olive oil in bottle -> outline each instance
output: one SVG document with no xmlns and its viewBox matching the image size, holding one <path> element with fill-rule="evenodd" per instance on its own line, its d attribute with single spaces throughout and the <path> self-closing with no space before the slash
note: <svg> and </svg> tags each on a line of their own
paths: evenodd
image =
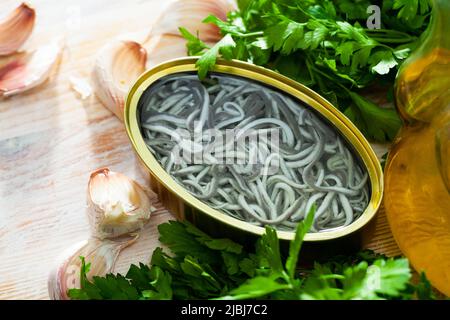
<svg viewBox="0 0 450 320">
<path fill-rule="evenodd" d="M 434 287 L 450 297 L 450 18 L 450 0 L 433 0 L 433 12 L 429 27 L 420 46 L 402 66 L 396 79 L 396 106 L 404 121 L 404 125 L 399 134 L 389 155 L 385 170 L 385 206 L 388 219 L 395 238 L 400 248 L 418 272 L 424 271 Z"/>
</svg>

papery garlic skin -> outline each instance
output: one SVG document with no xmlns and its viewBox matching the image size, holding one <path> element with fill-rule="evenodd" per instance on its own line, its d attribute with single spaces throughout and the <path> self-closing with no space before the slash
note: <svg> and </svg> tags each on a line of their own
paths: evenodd
<svg viewBox="0 0 450 320">
<path fill-rule="evenodd" d="M 2 21 L 0 21 L 0 56 L 12 54 L 18 50 L 30 36 L 34 27 L 35 21 L 35 10 L 24 3 L 23 3 L 18 7 L 8 16 Z"/>
<path fill-rule="evenodd" d="M 90 180 L 88 186 L 88 214 L 95 236 L 101 239 L 110 238 L 114 238 L 136 232 L 143 228 L 143 227 L 150 217 L 151 212 L 155 210 L 152 206 L 150 200 L 142 188 L 134 181 L 120 173 L 110 171 L 108 168 L 103 168 L 91 173 Z"/>
<path fill-rule="evenodd" d="M 132 41 L 116 40 L 106 45 L 100 50 L 96 59 L 92 77 L 93 79 L 94 91 L 104 106 L 114 113 L 119 119 L 123 119 L 124 100 L 130 85 L 136 80 L 139 75 L 145 71 L 145 66 L 147 59 L 147 55 L 146 51 L 139 43 Z"/>
<path fill-rule="evenodd" d="M 81 100 L 84 100 L 91 96 L 92 92 L 92 88 L 87 80 L 83 78 L 76 75 L 73 75 L 69 77 L 69 81 L 71 89 L 76 92 L 79 96 Z"/>
<path fill-rule="evenodd" d="M 64 45 L 61 40 L 55 40 L 49 44 L 41 46 L 33 52 L 29 53 L 18 54 L 12 57 L 8 63 L 0 67 L 0 97 L 7 97 L 27 91 L 44 83 L 49 77 L 53 69 L 59 61 L 63 50 Z"/>
</svg>

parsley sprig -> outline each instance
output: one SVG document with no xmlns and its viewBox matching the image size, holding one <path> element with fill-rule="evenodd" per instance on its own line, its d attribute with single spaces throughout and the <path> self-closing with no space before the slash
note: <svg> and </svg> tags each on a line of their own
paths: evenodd
<svg viewBox="0 0 450 320">
<path fill-rule="evenodd" d="M 211 48 L 182 26 L 179 31 L 187 40 L 188 54 L 201 56 L 197 63 L 199 78 L 204 78 L 215 65 L 217 57 L 242 60 L 273 69 L 319 92 L 333 104 L 347 115 L 369 139 L 379 141 L 392 140 L 402 123 L 394 109 L 380 107 L 361 95 L 361 89 L 379 86 L 391 93 L 397 69 L 415 47 L 429 20 L 430 8 L 427 0 L 391 0 L 375 1 L 381 8 L 381 29 L 369 29 L 364 26 L 369 16 L 367 9 L 374 1 L 328 0 L 238 0 L 238 10 L 228 14 L 228 19 L 223 21 L 213 15 L 206 17 L 203 22 L 217 25 L 225 37 Z"/>
<path fill-rule="evenodd" d="M 418 285 L 410 284 L 411 270 L 406 258 L 388 258 L 364 251 L 354 256 L 339 256 L 325 263 L 315 263 L 313 267 L 308 269 L 297 269 L 304 236 L 311 226 L 314 212 L 312 208 L 305 220 L 298 224 L 295 239 L 291 242 L 287 256 L 283 256 L 275 229 L 268 226 L 261 238 L 257 241 L 253 252 L 248 252 L 240 245 L 228 239 L 218 239 L 212 238 L 189 223 L 172 221 L 159 225 L 160 240 L 172 253 L 168 254 L 158 247 L 153 253 L 150 265 L 142 264 L 132 265 L 125 276 L 109 274 L 103 277 L 94 276 L 92 280 L 88 280 L 89 265 L 82 259 L 80 289 L 71 289 L 68 293 L 71 299 L 113 299 L 144 300 L 179 299 L 371 299 L 434 299 L 430 284 L 423 273 Z"/>
</svg>

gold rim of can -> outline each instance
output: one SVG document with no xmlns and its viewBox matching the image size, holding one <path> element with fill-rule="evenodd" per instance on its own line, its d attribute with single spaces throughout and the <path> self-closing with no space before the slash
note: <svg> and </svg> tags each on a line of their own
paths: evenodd
<svg viewBox="0 0 450 320">
<path fill-rule="evenodd" d="M 319 241 L 335 239 L 348 235 L 360 229 L 374 217 L 382 201 L 383 189 L 383 175 L 381 166 L 371 146 L 362 134 L 350 120 L 323 97 L 305 86 L 271 70 L 248 63 L 235 60 L 218 60 L 213 72 L 238 76 L 264 84 L 291 95 L 317 111 L 333 125 L 347 140 L 359 155 L 369 174 L 371 189 L 371 197 L 367 207 L 360 217 L 349 225 L 335 230 L 306 234 L 305 241 Z M 191 194 L 171 177 L 158 162 L 148 149 L 143 139 L 138 121 L 137 112 L 138 103 L 144 91 L 160 78 L 176 73 L 197 71 L 195 63 L 199 57 L 189 57 L 171 60 L 160 64 L 142 74 L 130 89 L 126 101 L 124 111 L 124 120 L 127 133 L 134 149 L 152 176 L 173 194 L 186 204 L 198 210 L 214 219 L 234 228 L 256 235 L 264 234 L 264 227 L 260 227 L 232 217 L 212 208 Z M 283 240 L 294 240 L 294 232 L 288 231 L 277 231 L 279 238 Z"/>
</svg>

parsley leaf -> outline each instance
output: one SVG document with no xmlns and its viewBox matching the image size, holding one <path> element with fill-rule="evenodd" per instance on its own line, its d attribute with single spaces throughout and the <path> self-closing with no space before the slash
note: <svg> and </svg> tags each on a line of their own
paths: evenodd
<svg viewBox="0 0 450 320">
<path fill-rule="evenodd" d="M 252 278 L 245 283 L 239 287 L 231 291 L 229 295 L 219 298 L 222 300 L 238 300 L 256 298 L 263 297 L 269 294 L 279 290 L 290 289 L 289 285 L 284 283 L 280 283 L 277 281 L 277 277 L 272 276 L 270 277 L 258 276 L 253 278 Z"/>
<path fill-rule="evenodd" d="M 376 285 L 374 290 L 379 294 L 384 294 L 390 296 L 398 296 L 401 291 L 405 289 L 407 284 L 411 277 L 411 273 L 408 260 L 405 258 L 393 259 L 391 258 L 386 260 L 382 259 L 376 260 L 373 264 L 373 272 L 369 276 L 369 281 L 373 280 Z"/>
<path fill-rule="evenodd" d="M 306 279 L 304 284 L 302 290 L 300 297 L 304 300 L 336 300 L 341 299 L 341 295 L 342 289 L 337 286 L 336 278 L 342 278 L 343 276 L 338 274 L 334 274 L 329 266 L 315 263 L 314 268 Z"/>
<path fill-rule="evenodd" d="M 433 291 L 431 284 L 427 278 L 424 272 L 421 272 L 420 276 L 420 280 L 416 287 L 412 286 L 419 300 L 433 300 L 437 299 L 436 296 Z"/>
<path fill-rule="evenodd" d="M 389 73 L 391 69 L 392 69 L 398 65 L 398 63 L 394 57 L 391 51 L 383 50 L 384 51 L 379 51 L 375 53 L 369 58 L 368 62 L 370 63 L 372 72 L 375 72 L 381 75 L 384 75 Z"/>
<path fill-rule="evenodd" d="M 233 55 L 232 49 L 236 47 L 236 44 L 230 34 L 227 34 L 218 42 L 212 47 L 203 54 L 197 62 L 196 65 L 199 71 L 198 73 L 200 79 L 204 79 L 206 76 L 208 71 L 212 70 L 216 62 L 217 57 L 220 53 L 224 59 L 232 59 Z"/>
<path fill-rule="evenodd" d="M 388 259 L 370 252 L 364 251 L 354 256 L 339 256 L 323 264 L 315 263 L 313 268 L 298 272 L 298 256 L 304 236 L 311 226 L 315 209 L 311 209 L 305 220 L 299 223 L 294 240 L 290 244 L 289 254 L 286 260 L 282 256 L 277 234 L 273 228 L 267 227 L 265 232 L 257 242 L 253 253 L 248 253 L 239 245 L 228 239 L 214 239 L 187 222 L 178 222 L 172 221 L 160 225 L 161 241 L 172 250 L 171 254 L 165 254 L 161 248 L 154 249 L 150 265 L 142 264 L 132 265 L 125 276 L 109 274 L 102 277 L 95 276 L 88 280 L 89 266 L 81 256 L 80 289 L 72 289 L 67 293 L 71 299 L 87 300 L 92 299 L 102 300 L 113 299 L 145 300 L 182 299 L 375 299 L 411 299 L 415 296 L 422 299 L 435 299 L 430 284 L 423 273 L 417 286 L 410 283 L 411 271 L 407 259 Z M 215 261 L 209 260 L 212 252 L 215 256 Z M 208 254 L 199 254 L 201 247 Z M 189 253 L 188 247 L 194 248 Z"/>
<path fill-rule="evenodd" d="M 176 254 L 181 256 L 192 255 L 199 258 L 206 263 L 215 263 L 218 259 L 218 253 L 208 248 L 198 241 L 195 235 L 187 231 L 187 226 L 183 223 L 179 223 L 172 221 L 166 224 L 162 224 L 157 227 L 160 234 L 159 240 L 170 248 L 171 251 Z"/>
<path fill-rule="evenodd" d="M 235 35 L 239 36 L 244 34 L 245 30 L 241 25 L 237 25 L 230 22 L 223 21 L 215 16 L 211 14 L 201 22 L 206 23 L 211 23 L 219 27 L 223 33 L 227 34 Z"/>
<path fill-rule="evenodd" d="M 412 20 L 417 16 L 419 9 L 422 16 L 429 10 L 429 4 L 427 0 L 394 0 L 393 9 L 400 9 L 398 15 L 399 18 L 407 21 Z"/>
<path fill-rule="evenodd" d="M 202 54 L 205 49 L 209 49 L 209 47 L 202 41 L 197 37 L 199 36 L 195 36 L 189 32 L 186 28 L 180 27 L 179 30 L 182 35 L 187 41 L 186 45 L 188 54 L 191 55 L 198 55 Z"/>
<path fill-rule="evenodd" d="M 281 272 L 283 269 L 280 252 L 279 241 L 275 229 L 269 226 L 266 226 L 264 235 L 261 239 L 260 244 L 261 244 L 260 249 L 261 247 L 259 254 L 263 256 L 267 260 L 269 268 L 274 272 Z"/>
<path fill-rule="evenodd" d="M 352 120 L 358 124 L 359 129 L 369 136 L 373 137 L 378 141 L 392 140 L 397 133 L 401 125 L 401 121 L 398 115 L 394 109 L 383 109 L 355 92 L 349 91 L 349 94 L 356 107 L 349 107 L 344 113 Z"/>
<path fill-rule="evenodd" d="M 259 0 L 238 0 L 238 10 L 229 12 L 227 20 L 223 21 L 211 14 L 202 21 L 218 26 L 224 38 L 213 47 L 209 48 L 194 36 L 182 30 L 182 34 L 188 41 L 187 45 L 189 54 L 202 56 L 197 63 L 199 78 L 204 78 L 209 70 L 213 69 L 216 59 L 220 56 L 226 59 L 238 59 L 273 69 L 315 90 L 333 103 L 335 107 L 345 111 L 348 116 L 363 132 L 368 139 L 383 142 L 387 139 L 392 140 L 400 123 L 395 110 L 382 110 L 363 100 L 347 92 L 358 94 L 357 90 L 374 86 L 381 81 L 392 87 L 395 73 L 417 44 L 420 35 L 427 27 L 431 8 L 427 0 L 381 0 L 381 29 L 369 29 L 364 26 L 368 16 L 367 9 L 372 3 L 367 0 L 352 1 L 348 0 L 273 1 Z"/>
<path fill-rule="evenodd" d="M 294 279 L 294 274 L 296 270 L 299 255 L 303 241 L 304 237 L 308 231 L 311 227 L 314 219 L 314 214 L 316 210 L 315 206 L 312 206 L 306 217 L 306 219 L 299 223 L 297 226 L 294 240 L 291 243 L 289 249 L 289 255 L 285 265 L 288 275 L 292 279 Z"/>
</svg>

